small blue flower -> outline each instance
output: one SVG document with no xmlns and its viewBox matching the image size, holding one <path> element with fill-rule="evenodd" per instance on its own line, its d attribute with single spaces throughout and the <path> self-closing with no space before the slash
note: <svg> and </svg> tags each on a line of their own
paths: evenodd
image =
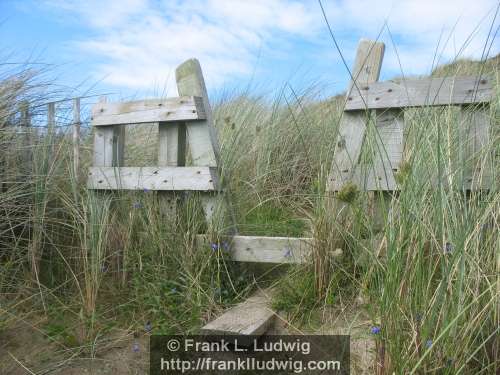
<svg viewBox="0 0 500 375">
<path fill-rule="evenodd" d="M 212 251 L 217 251 L 219 247 L 217 243 L 211 243 L 211 247 Z"/>
<path fill-rule="evenodd" d="M 433 343 L 434 342 L 430 339 L 428 339 L 425 344 L 426 348 L 431 348 L 431 347 Z"/>
<path fill-rule="evenodd" d="M 138 353 L 140 349 L 139 346 L 139 344 L 135 342 L 135 344 L 134 342 L 132 346 L 132 350 L 134 353 Z"/>
<path fill-rule="evenodd" d="M 222 244 L 223 249 L 227 251 L 229 251 L 230 247 L 229 248 L 229 243 L 226 241 L 225 240 Z"/>
<path fill-rule="evenodd" d="M 171 289 L 171 293 L 175 293 L 173 294 L 177 293 L 177 289 L 175 287 Z"/>
<path fill-rule="evenodd" d="M 380 333 L 381 332 L 381 328 L 378 326 L 373 326 L 371 329 L 371 333 L 375 335 Z"/>
<path fill-rule="evenodd" d="M 145 327 L 145 331 L 149 333 L 150 331 L 151 333 L 152 327 L 151 323 L 149 320 L 147 323 L 146 321 Z"/>
<path fill-rule="evenodd" d="M 143 192 L 147 193 L 151 191 L 149 190 L 151 189 L 145 188 L 144 187 Z"/>
<path fill-rule="evenodd" d="M 142 203 L 140 202 L 134 202 L 132 206 L 133 206 L 134 209 L 138 209 L 142 208 Z"/>
<path fill-rule="evenodd" d="M 444 252 L 445 254 L 449 254 L 452 253 L 453 249 L 454 248 L 452 243 L 448 242 L 446 242 L 444 248 Z"/>
<path fill-rule="evenodd" d="M 291 249 L 287 248 L 285 248 L 285 250 L 284 257 L 286 258 L 290 258 L 292 255 Z"/>
</svg>

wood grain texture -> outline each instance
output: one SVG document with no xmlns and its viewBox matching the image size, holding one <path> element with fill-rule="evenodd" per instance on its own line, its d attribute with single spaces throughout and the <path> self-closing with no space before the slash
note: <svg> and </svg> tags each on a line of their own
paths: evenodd
<svg viewBox="0 0 500 375">
<path fill-rule="evenodd" d="M 90 189 L 105 190 L 143 190 L 145 189 L 155 191 L 210 191 L 217 190 L 218 182 L 214 168 L 204 167 L 122 167 L 118 168 L 112 167 L 90 167 L 89 172 L 87 186 Z"/>
<path fill-rule="evenodd" d="M 217 131 L 214 125 L 211 108 L 203 75 L 199 61 L 195 59 L 189 59 L 180 65 L 176 70 L 176 80 L 179 95 L 190 95 L 202 97 L 206 116 L 206 121 L 191 122 L 193 121 L 186 122 L 186 137 L 193 165 L 198 165 L 214 167 L 220 166 L 220 148 Z M 234 234 L 237 233 L 235 221 L 235 216 L 232 210 L 229 194 L 226 192 L 222 199 L 217 199 L 214 194 L 205 194 L 201 196 L 201 201 L 203 206 L 206 219 L 209 225 L 215 224 L 213 217 L 218 207 L 223 208 L 229 217 L 229 231 Z M 222 183 L 229 180 L 228 175 L 221 177 Z"/>
<path fill-rule="evenodd" d="M 114 126 L 107 126 L 105 127 L 101 127 L 93 128 L 94 133 L 93 156 L 93 166 L 103 166 L 109 167 L 113 166 L 113 146 Z"/>
<path fill-rule="evenodd" d="M 402 161 L 404 145 L 403 137 L 404 129 L 404 114 L 402 110 L 398 109 L 389 109 L 387 110 L 377 110 L 375 120 L 375 156 L 373 162 L 373 166 L 369 166 L 365 171 L 359 164 L 353 178 L 353 182 L 367 191 L 394 191 L 399 189 L 394 176 L 399 170 Z"/>
<path fill-rule="evenodd" d="M 246 236 L 233 236 L 231 243 L 231 256 L 233 261 L 246 262 L 277 263 L 281 264 L 304 263 L 308 262 L 311 255 L 311 248 L 312 238 L 272 237 Z"/>
<path fill-rule="evenodd" d="M 495 150 L 487 148 L 493 144 L 490 141 L 492 129 L 488 105 L 482 106 L 463 106 L 461 110 L 460 133 L 462 141 L 463 151 L 461 163 L 463 167 L 463 187 L 468 190 L 485 190 L 495 188 L 494 185 L 499 179 L 492 174 L 499 169 L 494 167 L 494 154 Z"/>
<path fill-rule="evenodd" d="M 231 256 L 231 260 L 241 262 L 269 263 L 282 264 L 296 264 L 309 262 L 311 255 L 312 238 L 273 237 L 261 236 L 246 236 L 236 235 L 228 238 L 226 244 L 222 245 L 224 250 L 229 252 Z M 198 235 L 197 240 L 200 246 L 211 247 L 205 235 Z"/>
<path fill-rule="evenodd" d="M 206 117 L 202 98 L 190 96 L 184 97 L 160 99 L 155 99 L 125 102 L 105 103 L 97 103 L 92 109 L 92 126 L 98 126 L 117 125 L 159 122 L 171 122 L 204 120 Z"/>
<path fill-rule="evenodd" d="M 259 336 L 263 334 L 270 328 L 274 321 L 276 314 L 271 308 L 271 298 L 263 292 L 258 292 L 243 302 L 229 309 L 213 321 L 202 327 L 200 334 L 213 335 L 228 335 Z M 248 345 L 252 342 L 243 342 L 243 339 L 240 343 L 243 346 Z"/>
<path fill-rule="evenodd" d="M 191 96 L 197 96 L 202 98 L 203 106 L 205 110 L 205 120 L 196 122 L 186 122 L 187 141 L 191 154 L 193 165 L 216 167 L 217 165 L 219 148 L 217 132 L 213 124 L 212 113 L 208 98 L 208 94 L 206 88 L 205 83 L 199 62 L 195 59 L 190 59 L 179 66 L 176 70 L 176 80 L 179 95 Z"/>
<path fill-rule="evenodd" d="M 468 77 L 426 78 L 415 80 L 406 79 L 400 82 L 387 81 L 361 84 L 358 90 L 353 89 L 347 99 L 345 111 L 369 109 L 398 108 L 422 106 L 451 105 L 458 105 L 470 103 L 478 103 L 489 102 L 494 94 L 494 79 L 490 77 L 475 77 Z"/>
<path fill-rule="evenodd" d="M 378 81 L 385 49 L 384 43 L 374 41 L 365 39 L 361 39 L 358 45 L 356 56 L 352 71 L 352 76 L 355 80 L 351 80 L 348 91 L 357 91 L 362 86 Z"/>
<path fill-rule="evenodd" d="M 351 112 L 344 112 L 339 127 L 339 133 L 335 147 L 334 156 L 327 184 L 327 191 L 339 191 L 345 183 L 352 180 L 359 157 L 365 134 L 367 117 L 370 114 L 365 111 L 353 111 Z M 362 39 L 359 44 L 353 69 L 353 78 L 356 79 L 349 84 L 348 97 L 353 92 L 358 91 L 363 86 L 378 80 L 385 49 L 385 45 L 382 43 Z"/>
</svg>

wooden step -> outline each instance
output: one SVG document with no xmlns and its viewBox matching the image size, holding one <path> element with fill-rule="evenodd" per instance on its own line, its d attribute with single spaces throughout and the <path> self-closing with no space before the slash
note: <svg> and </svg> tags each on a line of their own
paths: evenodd
<svg viewBox="0 0 500 375">
<path fill-rule="evenodd" d="M 272 326 L 276 314 L 271 308 L 271 298 L 268 292 L 261 291 L 253 295 L 243 302 L 229 309 L 217 318 L 203 327 L 200 333 L 206 335 L 241 335 L 245 336 L 254 335 L 261 336 Z"/>
<path fill-rule="evenodd" d="M 227 246 L 230 251 L 232 260 L 240 262 L 270 263 L 281 264 L 294 264 L 305 263 L 310 260 L 312 242 L 312 238 L 273 237 L 265 236 L 243 236 L 238 235 L 227 238 Z M 205 235 L 198 235 L 197 238 L 203 246 L 211 246 Z"/>
</svg>

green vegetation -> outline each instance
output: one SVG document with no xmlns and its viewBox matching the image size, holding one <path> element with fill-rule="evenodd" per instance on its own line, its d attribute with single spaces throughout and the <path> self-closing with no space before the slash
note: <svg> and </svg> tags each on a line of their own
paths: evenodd
<svg viewBox="0 0 500 375">
<path fill-rule="evenodd" d="M 496 186 L 487 192 L 468 193 L 460 188 L 469 162 L 459 158 L 463 144 L 458 132 L 460 119 L 456 108 L 428 108 L 407 110 L 405 161 L 396 179 L 402 190 L 394 195 L 362 193 L 355 185 L 347 185 L 334 200 L 325 190 L 342 106 L 341 100 L 319 101 L 315 89 L 299 94 L 285 87 L 273 101 L 248 94 L 221 99 L 214 107 L 221 142 L 223 163 L 240 233 L 252 235 L 312 236 L 314 241 L 313 263 L 286 269 L 285 276 L 276 279 L 275 305 L 292 323 L 300 325 L 308 315 L 321 310 L 353 305 L 360 296 L 375 328 L 373 338 L 385 351 L 384 364 L 386 373 L 492 374 L 499 370 L 499 230 L 500 196 Z M 0 78 L 0 174 L 2 183 L 0 193 L 0 333 L 22 321 L 29 321 L 59 345 L 81 355 L 93 354 L 114 328 L 143 332 L 149 321 L 153 333 L 192 333 L 224 308 L 244 298 L 261 279 L 249 266 L 230 262 L 225 246 L 195 245 L 194 234 L 208 230 L 215 242 L 227 230 L 226 226 L 206 228 L 197 195 L 185 198 L 176 219 L 161 217 L 155 192 L 99 195 L 85 190 L 84 178 L 71 175 L 71 142 L 63 130 L 52 136 L 34 127 L 21 133 L 17 108 L 27 100 L 33 107 L 50 97 L 50 86 L 29 70 Z M 489 143 L 474 159 L 482 161 L 482 172 L 498 182 L 499 94 L 487 111 L 493 125 Z M 145 140 L 155 137 L 131 128 L 129 165 L 145 165 L 154 155 Z M 461 62 L 435 70 L 435 75 L 489 72 L 499 81 L 498 57 L 484 64 Z M 91 133 L 85 134 L 82 165 L 89 166 Z M 431 183 L 438 170 L 444 178 L 437 187 Z M 43 324 L 37 325 L 38 316 L 47 317 Z"/>
</svg>

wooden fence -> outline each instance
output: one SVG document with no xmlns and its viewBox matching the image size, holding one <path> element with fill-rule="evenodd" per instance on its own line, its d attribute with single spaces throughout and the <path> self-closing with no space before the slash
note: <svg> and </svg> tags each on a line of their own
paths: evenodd
<svg viewBox="0 0 500 375">
<path fill-rule="evenodd" d="M 220 197 L 223 193 L 219 165 L 219 144 L 201 68 L 197 60 L 191 59 L 180 65 L 175 72 L 179 97 L 172 98 L 113 103 L 102 100 L 93 107 L 91 121 L 94 131 L 93 166 L 88 170 L 87 187 L 94 190 L 153 190 L 159 192 L 162 211 L 171 218 L 176 216 L 176 194 L 180 191 L 196 191 L 200 193 L 207 222 L 210 223 L 217 208 L 221 207 L 232 216 L 228 202 Z M 404 144 L 404 109 L 408 107 L 440 106 L 456 105 L 461 107 L 464 120 L 469 126 L 463 129 L 474 144 L 484 145 L 488 142 L 490 126 L 486 111 L 493 94 L 493 83 L 491 77 L 430 78 L 397 82 L 378 82 L 385 48 L 383 44 L 362 39 L 358 48 L 346 99 L 327 187 L 334 197 L 347 184 L 352 183 L 366 191 L 395 191 L 400 188 L 395 177 L 401 167 Z M 240 236 L 234 227 L 229 239 L 232 259 L 236 261 L 274 263 L 301 263 L 311 261 L 313 238 Z M 159 145 L 157 165 L 145 167 L 124 167 L 125 124 L 159 123 Z M 373 168 L 366 170 L 360 168 L 359 162 L 369 118 L 374 118 L 380 152 L 376 157 Z M 80 99 L 76 97 L 73 101 L 73 165 L 75 176 L 79 175 Z M 261 317 L 239 322 L 230 331 L 236 331 L 250 327 L 264 327 L 274 314 L 267 311 Z M 472 174 L 467 177 L 465 189 L 488 189 L 489 179 L 475 180 Z M 47 113 L 48 131 L 53 133 L 55 128 L 55 103 L 49 103 Z M 190 150 L 192 165 L 186 166 L 186 148 Z M 472 112 L 467 109 L 471 104 L 482 104 Z M 201 234 L 199 241 L 209 240 Z M 247 333 L 258 332 L 252 328 Z M 209 331 L 218 330 L 212 327 Z"/>
</svg>

